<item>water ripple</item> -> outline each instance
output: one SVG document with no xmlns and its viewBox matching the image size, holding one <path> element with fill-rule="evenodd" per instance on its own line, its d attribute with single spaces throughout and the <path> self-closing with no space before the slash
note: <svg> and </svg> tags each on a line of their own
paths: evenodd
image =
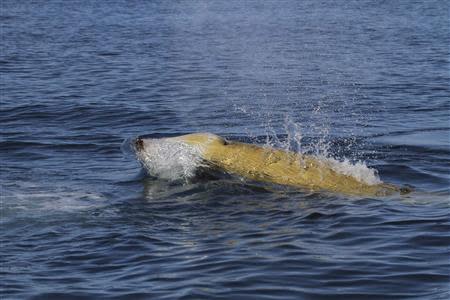
<svg viewBox="0 0 450 300">
<path fill-rule="evenodd" d="M 0 296 L 6 299 L 437 299 L 449 300 L 450 240 L 450 150 L 448 114 L 450 94 L 448 8 L 445 1 L 348 2 L 300 1 L 191 1 L 188 5 L 178 1 L 24 2 L 4 0 L 0 17 L 2 23 L 0 135 L 1 232 L 0 237 Z M 134 157 L 132 141 L 140 135 L 156 138 L 174 136 L 194 132 L 212 132 L 241 142 L 266 144 L 358 162 L 377 169 L 382 180 L 413 188 L 413 193 L 377 199 L 352 197 L 252 182 L 221 174 L 184 182 L 171 182 L 148 177 Z"/>
</svg>

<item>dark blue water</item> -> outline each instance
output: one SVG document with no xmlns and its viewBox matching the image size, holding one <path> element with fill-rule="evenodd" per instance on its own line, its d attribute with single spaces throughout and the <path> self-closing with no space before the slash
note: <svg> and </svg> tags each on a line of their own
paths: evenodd
<svg viewBox="0 0 450 300">
<path fill-rule="evenodd" d="M 448 299 L 450 287 L 450 120 L 450 61 L 449 5 L 448 1 L 309 1 L 38 1 L 1 1 L 1 140 L 1 299 L 357 299 Z M 415 187 L 413 194 L 383 198 L 362 198 L 275 187 L 231 178 L 183 183 L 170 182 L 147 177 L 129 149 L 130 140 L 142 134 L 164 136 L 204 131 L 253 143 L 290 142 L 294 135 L 301 136 L 301 151 L 326 153 L 340 159 L 360 160 L 378 170 L 382 181 Z"/>
</svg>

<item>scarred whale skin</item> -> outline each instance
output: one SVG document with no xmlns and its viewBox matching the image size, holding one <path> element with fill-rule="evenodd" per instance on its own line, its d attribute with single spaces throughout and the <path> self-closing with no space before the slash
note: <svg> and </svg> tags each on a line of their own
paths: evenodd
<svg viewBox="0 0 450 300">
<path fill-rule="evenodd" d="M 273 148 L 226 140 L 216 135 L 209 133 L 194 133 L 180 136 L 160 139 L 183 144 L 194 148 L 207 164 L 222 170 L 228 173 L 233 174 L 249 179 L 283 185 L 305 188 L 313 190 L 323 190 L 350 195 L 367 196 L 384 196 L 400 192 L 401 189 L 391 184 L 382 183 L 370 184 L 359 181 L 354 177 L 336 172 L 326 160 L 321 160 L 311 155 L 306 155 Z M 144 151 L 146 146 L 151 140 L 139 139 L 135 142 L 137 150 Z"/>
</svg>

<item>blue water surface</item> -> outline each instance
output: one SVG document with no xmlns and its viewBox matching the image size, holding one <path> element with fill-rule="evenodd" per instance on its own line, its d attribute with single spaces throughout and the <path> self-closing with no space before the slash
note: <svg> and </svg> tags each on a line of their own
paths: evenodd
<svg viewBox="0 0 450 300">
<path fill-rule="evenodd" d="M 1 95 L 0 178 L 1 187 L 0 276 L 1 299 L 449 299 L 450 284 L 450 119 L 450 14 L 449 1 L 370 1 L 3 1 L 0 5 L 1 35 L 0 68 Z M 138 135 L 169 136 L 192 132 L 209 132 L 252 143 L 292 143 L 300 151 L 330 155 L 343 160 L 360 161 L 377 170 L 382 181 L 413 187 L 413 193 L 385 198 L 355 197 L 272 186 L 230 178 L 179 183 L 148 177 L 132 154 L 130 143 Z"/>
</svg>

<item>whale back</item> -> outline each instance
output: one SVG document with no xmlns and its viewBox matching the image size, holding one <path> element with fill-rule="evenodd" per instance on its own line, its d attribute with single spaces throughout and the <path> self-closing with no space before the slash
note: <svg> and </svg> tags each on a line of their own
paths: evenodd
<svg viewBox="0 0 450 300">
<path fill-rule="evenodd" d="M 203 159 L 217 167 L 229 173 L 253 180 L 269 182 L 277 184 L 301 187 L 316 190 L 325 190 L 352 195 L 383 196 L 399 191 L 395 186 L 383 183 L 371 185 L 360 181 L 349 175 L 342 174 L 334 170 L 329 162 L 309 155 L 305 155 L 273 148 L 238 142 L 228 141 L 216 135 L 210 134 L 192 134 L 176 138 L 186 143 L 199 148 Z"/>
</svg>

